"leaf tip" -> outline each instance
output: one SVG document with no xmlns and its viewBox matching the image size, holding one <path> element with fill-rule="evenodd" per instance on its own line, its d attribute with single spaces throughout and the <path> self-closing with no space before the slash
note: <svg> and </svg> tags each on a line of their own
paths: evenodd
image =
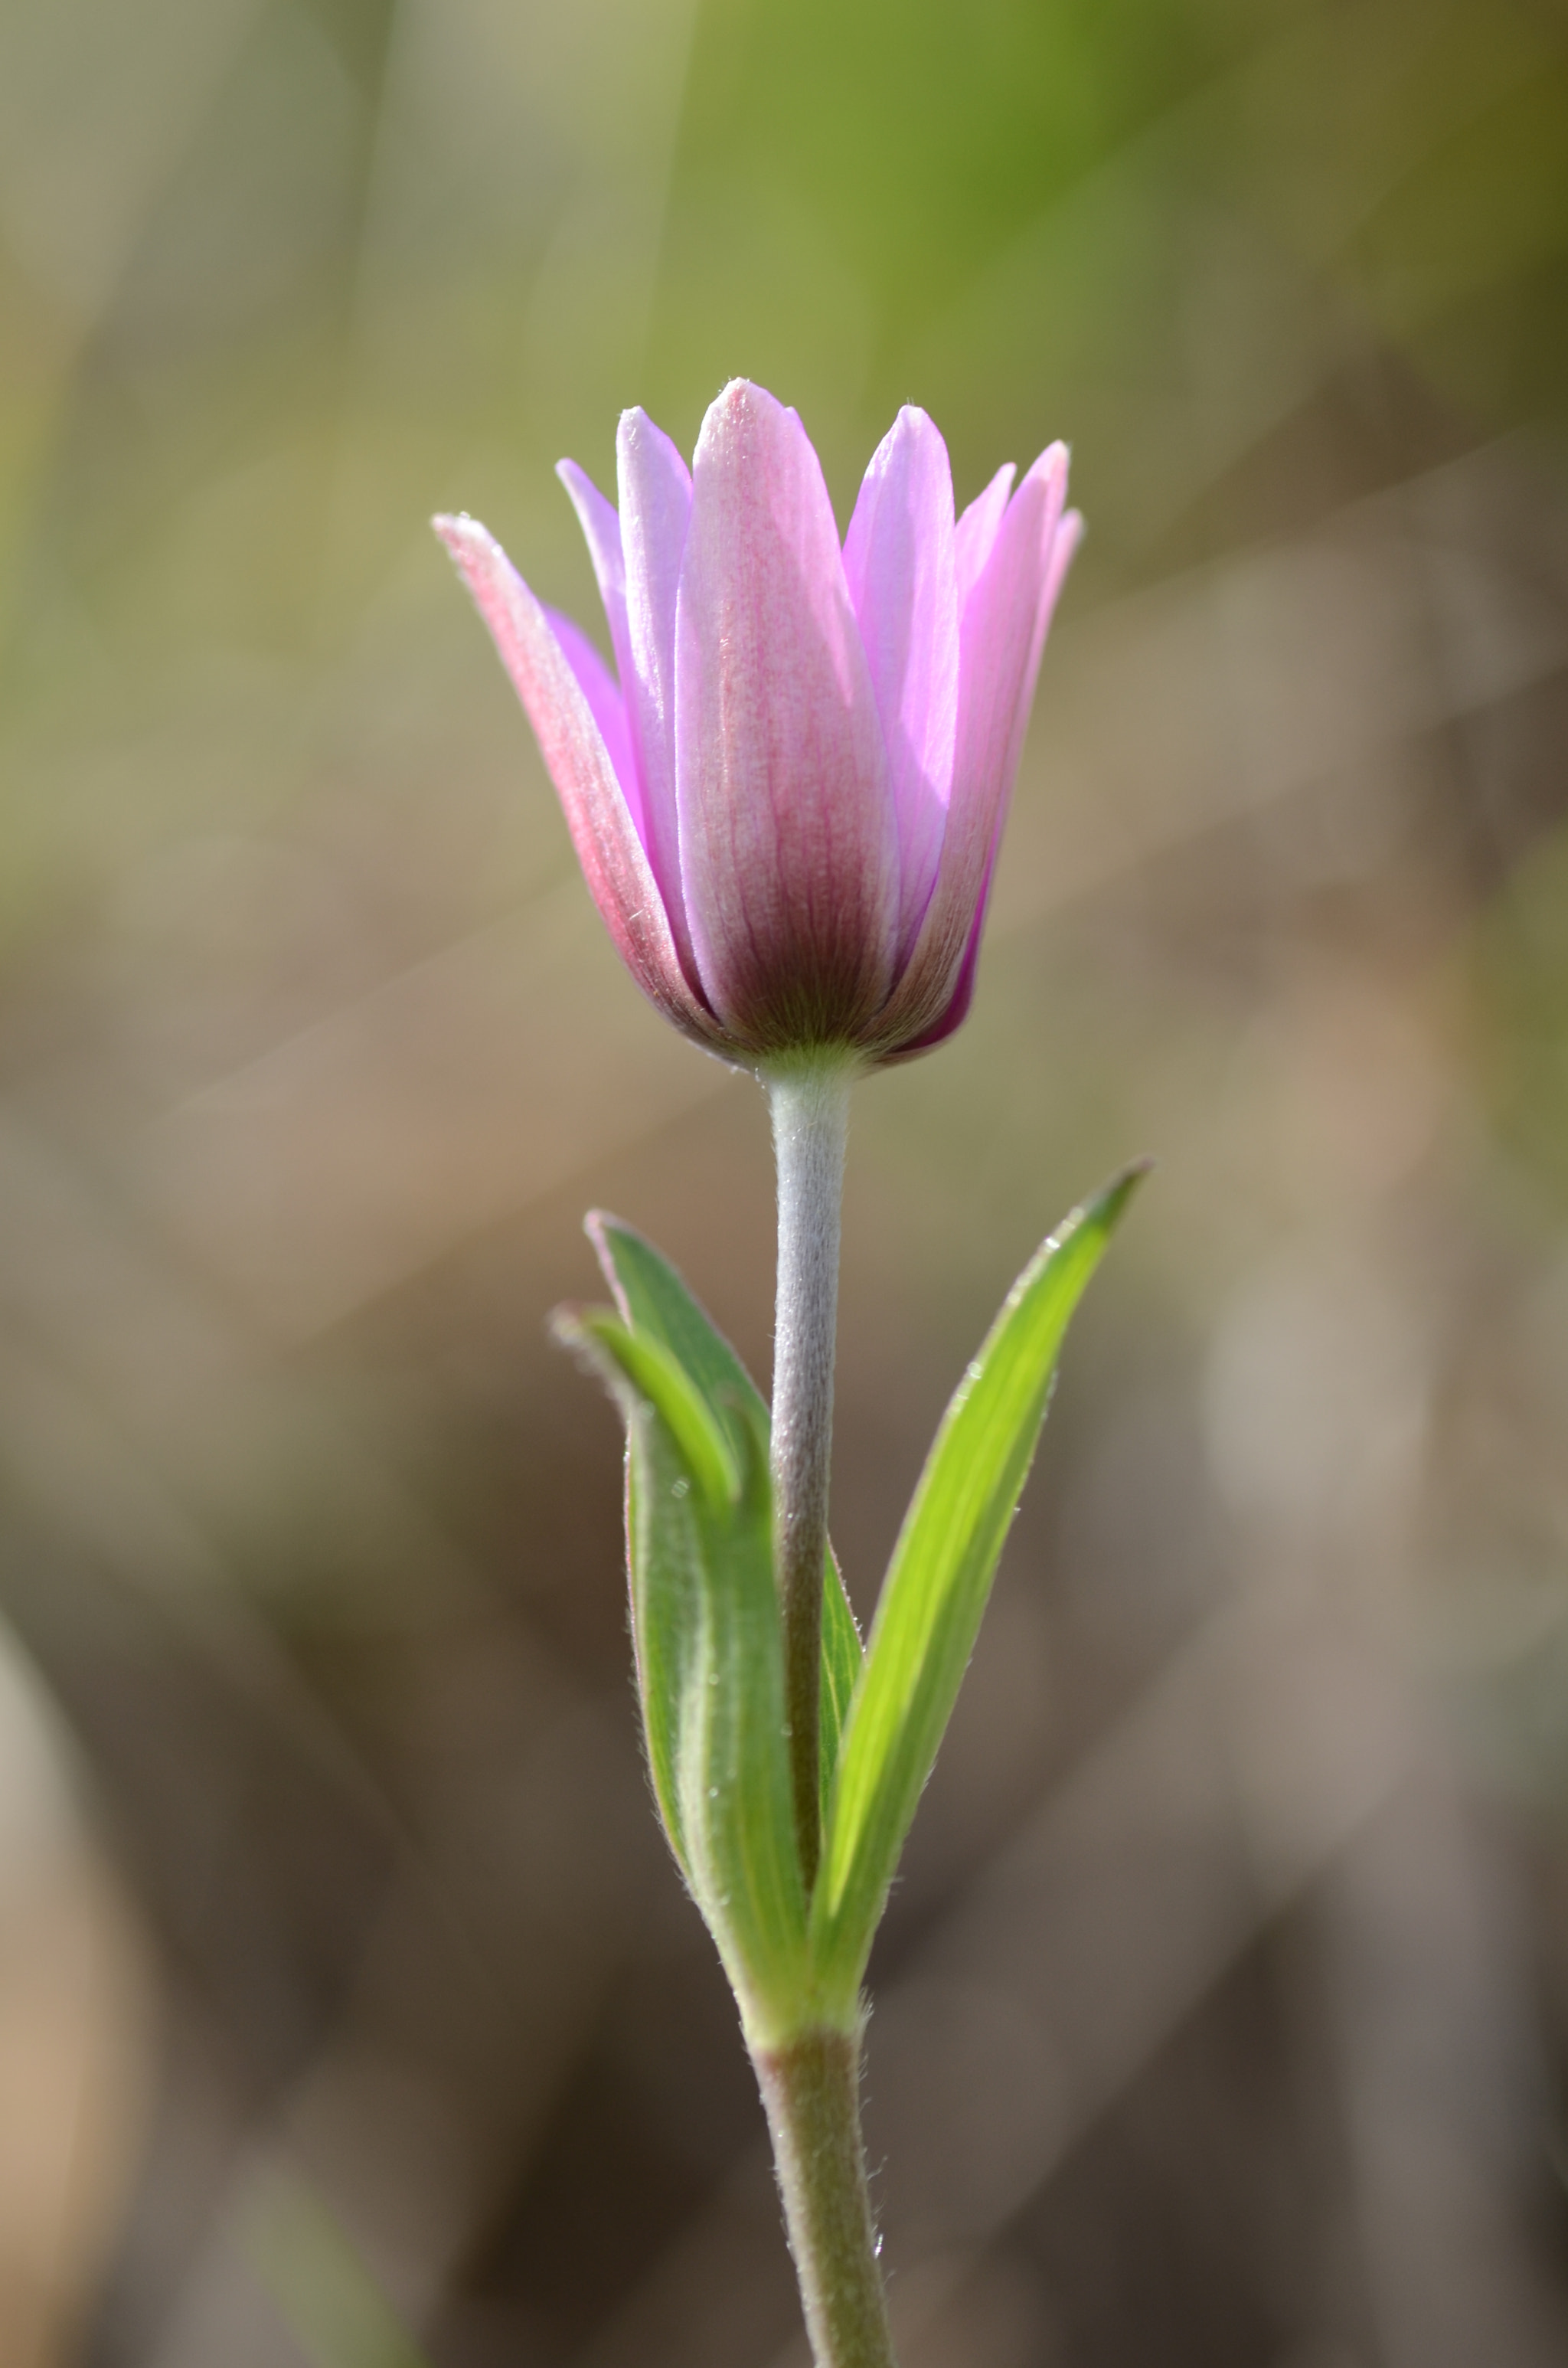
<svg viewBox="0 0 1568 2368">
<path fill-rule="evenodd" d="M 583 1228 L 593 1248 L 602 1273 L 622 1320 L 631 1323 L 629 1302 L 616 1264 L 614 1236 L 633 1235 L 633 1229 L 608 1211 L 596 1208 L 587 1212 L 583 1220 Z"/>
<path fill-rule="evenodd" d="M 551 1311 L 546 1320 L 546 1329 L 554 1345 L 567 1351 L 582 1367 L 603 1378 L 603 1357 L 588 1321 L 589 1311 L 579 1302 L 566 1302 L 559 1304 Z"/>
<path fill-rule="evenodd" d="M 1157 1164 L 1153 1156 L 1142 1156 L 1128 1163 L 1108 1181 L 1086 1206 L 1085 1215 L 1097 1222 L 1108 1231 L 1117 1224 L 1134 1194 Z"/>
<path fill-rule="evenodd" d="M 613 1308 L 573 1301 L 558 1304 L 547 1318 L 547 1328 L 557 1345 L 577 1357 L 585 1368 L 602 1375 L 607 1360 L 619 1371 L 624 1361 L 618 1353 L 619 1340 L 629 1332 Z"/>
</svg>

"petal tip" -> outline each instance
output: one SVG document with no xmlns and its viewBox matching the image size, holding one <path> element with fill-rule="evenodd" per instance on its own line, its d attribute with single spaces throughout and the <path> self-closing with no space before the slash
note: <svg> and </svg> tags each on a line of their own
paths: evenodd
<svg viewBox="0 0 1568 2368">
<path fill-rule="evenodd" d="M 465 511 L 453 514 L 438 513 L 431 518 L 431 529 L 453 555 L 458 556 L 467 550 L 486 548 L 494 541 L 486 529 Z"/>
<path fill-rule="evenodd" d="M 646 471 L 650 465 L 684 487 L 689 495 L 690 475 L 686 460 L 673 441 L 640 404 L 624 409 L 619 419 L 616 442 L 620 500 L 623 515 L 628 509 L 628 479 Z"/>
<path fill-rule="evenodd" d="M 766 389 L 742 376 L 728 380 L 710 406 L 703 424 L 703 436 L 707 435 L 710 427 L 716 430 L 733 429 L 751 423 L 759 426 L 773 421 L 797 418 L 797 414 Z"/>
<path fill-rule="evenodd" d="M 1059 482 L 1064 491 L 1069 470 L 1071 455 L 1070 448 L 1063 440 L 1058 439 L 1050 444 L 1041 451 L 1026 474 L 1022 484 L 1041 483 L 1054 490 Z"/>
<path fill-rule="evenodd" d="M 945 440 L 931 416 L 920 405 L 911 403 L 902 404 L 896 416 L 895 427 L 912 434 L 924 436 L 928 434 L 945 445 Z"/>
</svg>

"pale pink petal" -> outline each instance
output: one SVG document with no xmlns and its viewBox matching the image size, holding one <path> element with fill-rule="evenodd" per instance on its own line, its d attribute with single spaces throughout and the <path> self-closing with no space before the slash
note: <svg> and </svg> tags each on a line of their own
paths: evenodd
<svg viewBox="0 0 1568 2368">
<path fill-rule="evenodd" d="M 1032 699 L 1035 676 L 1059 595 L 1070 567 L 1085 534 L 1085 520 L 1077 510 L 1063 511 L 1054 535 L 1040 615 L 1037 624 L 1038 643 L 1028 689 Z"/>
<path fill-rule="evenodd" d="M 855 1033 L 878 1010 L 889 989 L 897 929 L 899 853 L 875 698 L 846 584 L 834 517 L 816 457 L 796 415 L 745 381 L 733 381 L 708 411 L 695 456 L 693 508 L 677 605 L 677 797 L 682 878 L 699 973 L 714 1012 L 759 1051 Z"/>
<path fill-rule="evenodd" d="M 675 1023 L 704 1043 L 722 1045 L 722 1033 L 689 989 L 680 969 L 668 921 L 612 759 L 578 677 L 540 605 L 484 528 L 467 517 L 441 517 L 433 521 L 463 575 L 536 733 L 547 769 L 556 788 L 589 890 L 628 967 L 649 998 Z"/>
<path fill-rule="evenodd" d="M 586 541 L 608 624 L 617 671 L 624 691 L 631 672 L 631 646 L 628 628 L 625 568 L 620 523 L 615 507 L 604 496 L 577 463 L 565 458 L 557 463 L 556 473 L 570 496 Z"/>
<path fill-rule="evenodd" d="M 959 603 L 955 575 L 953 495 L 946 446 L 926 414 L 905 405 L 868 467 L 845 543 L 845 572 L 874 689 L 887 752 L 898 832 L 901 878 L 898 961 L 907 958 L 936 880 L 951 787 L 959 670 Z"/>
<path fill-rule="evenodd" d="M 990 849 L 974 916 L 946 1007 L 933 1025 L 911 1042 L 900 1047 L 895 1058 L 908 1057 L 934 1047 L 956 1030 L 967 1016 L 972 1000 L 987 908 L 1006 818 L 1006 805 L 999 807 L 993 829 Z M 1063 514 L 1052 540 L 1047 575 L 1037 619 L 1036 643 L 1020 697 L 1019 742 L 1027 725 L 1040 660 L 1058 595 L 1083 533 L 1082 515 L 1073 511 Z"/>
<path fill-rule="evenodd" d="M 981 495 L 965 508 L 955 528 L 955 566 L 960 611 L 988 559 L 1006 512 L 1016 470 L 1011 461 L 1001 468 Z"/>
<path fill-rule="evenodd" d="M 543 604 L 544 613 L 586 700 L 614 768 L 618 781 L 646 852 L 648 840 L 642 789 L 638 775 L 625 705 L 619 686 L 597 646 L 575 622 L 563 612 Z"/>
<path fill-rule="evenodd" d="M 937 881 L 915 951 L 877 1030 L 913 1048 L 944 1018 L 960 988 L 966 953 L 974 939 L 1015 776 L 1053 596 L 1052 564 L 1065 489 L 1067 454 L 1059 444 L 1041 455 L 1014 495 L 964 609 L 960 640 L 960 673 L 953 791 Z"/>
<path fill-rule="evenodd" d="M 691 477 L 675 445 L 639 408 L 623 413 L 618 435 L 619 489 L 630 664 L 622 677 L 637 750 L 647 819 L 643 837 L 688 976 L 695 981 L 696 970 L 681 889 L 676 789 L 676 629 L 677 595 L 691 508 Z"/>
<path fill-rule="evenodd" d="M 1043 652 L 1055 605 L 1073 558 L 1082 540 L 1084 523 L 1080 513 L 1062 510 L 1067 481 L 1067 449 L 1059 445 L 1051 449 L 1036 465 L 1046 489 L 1043 576 L 1026 658 L 1013 695 L 1010 719 L 1006 716 L 1005 678 L 997 686 L 997 734 L 994 745 L 1004 748 L 1001 789 L 991 830 L 992 860 L 998 848 L 1027 730 Z M 1006 740 L 1000 736 L 1003 723 L 1007 727 Z"/>
</svg>

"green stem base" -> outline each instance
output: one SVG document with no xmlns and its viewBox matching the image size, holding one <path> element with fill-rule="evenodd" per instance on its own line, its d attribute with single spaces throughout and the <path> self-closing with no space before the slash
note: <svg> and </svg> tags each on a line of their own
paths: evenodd
<svg viewBox="0 0 1568 2368">
<path fill-rule="evenodd" d="M 771 2135 L 778 2180 L 812 2353 L 818 2368 L 895 2368 L 867 2183 L 859 2120 L 859 2047 L 858 2038 L 830 2029 L 803 2032 L 778 2050 L 753 2054 Z"/>
</svg>

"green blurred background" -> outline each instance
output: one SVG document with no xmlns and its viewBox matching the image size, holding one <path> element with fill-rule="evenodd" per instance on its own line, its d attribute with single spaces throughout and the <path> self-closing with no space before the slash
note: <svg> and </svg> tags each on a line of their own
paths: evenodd
<svg viewBox="0 0 1568 2368">
<path fill-rule="evenodd" d="M 609 485 L 618 410 L 640 401 L 687 447 L 722 381 L 745 372 L 801 408 L 841 512 L 899 402 L 923 403 L 949 439 L 960 498 L 1062 434 L 1091 529 L 1049 649 L 971 1024 L 948 1049 L 859 1091 L 848 1194 L 835 1529 L 863 1614 L 944 1395 L 1033 1242 L 1124 1156 L 1162 1161 L 1074 1334 L 1044 1452 L 875 1964 L 869 2122 L 905 2368 L 1540 2368 L 1568 2343 L 1568 14 L 1543 0 L 5 0 L 0 17 L 0 2349 L 7 2368 L 802 2368 L 790 2274 L 733 2012 L 647 1812 L 626 1673 L 614 1422 L 543 1337 L 551 1303 L 596 1287 L 580 1212 L 607 1203 L 663 1241 L 763 1376 L 769 1361 L 770 1173 L 760 1101 L 642 1007 L 591 912 L 525 723 L 426 519 L 449 507 L 485 518 L 545 598 L 597 614 L 554 460 L 570 452 Z"/>
</svg>

